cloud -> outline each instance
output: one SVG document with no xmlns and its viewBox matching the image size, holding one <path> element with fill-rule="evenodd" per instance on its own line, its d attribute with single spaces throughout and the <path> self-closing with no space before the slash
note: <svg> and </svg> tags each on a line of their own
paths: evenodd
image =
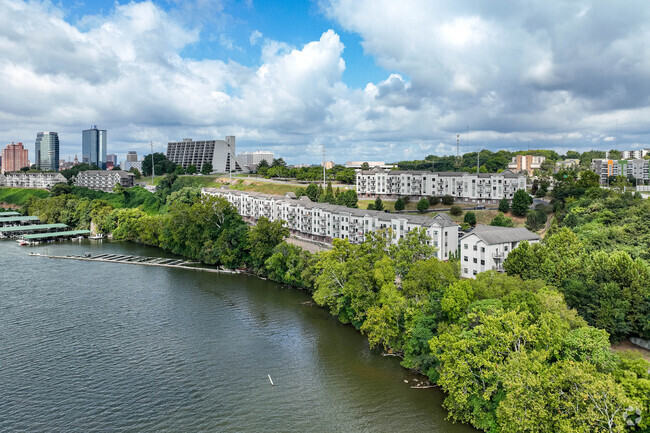
<svg viewBox="0 0 650 433">
<path fill-rule="evenodd" d="M 262 37 L 264 35 L 258 30 L 254 30 L 251 34 L 249 38 L 249 41 L 251 46 L 255 46 Z"/>
</svg>

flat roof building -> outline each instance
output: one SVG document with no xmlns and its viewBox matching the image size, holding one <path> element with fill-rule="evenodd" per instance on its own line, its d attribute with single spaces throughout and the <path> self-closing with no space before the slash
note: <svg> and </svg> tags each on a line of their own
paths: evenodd
<svg viewBox="0 0 650 433">
<path fill-rule="evenodd" d="M 239 163 L 235 155 L 235 136 L 226 136 L 224 140 L 212 140 L 194 141 L 190 138 L 185 138 L 180 142 L 168 142 L 166 158 L 186 169 L 191 165 L 195 166 L 199 172 L 202 171 L 204 164 L 209 163 L 212 165 L 212 171 L 217 173 L 240 172 L 244 171 L 244 165 Z"/>
<path fill-rule="evenodd" d="M 58 171 L 59 165 L 59 138 L 57 132 L 38 132 L 35 144 L 35 165 L 38 170 L 49 171 Z"/>
<path fill-rule="evenodd" d="M 92 125 L 90 129 L 82 131 L 82 162 L 94 165 L 103 170 L 106 170 L 107 156 L 107 130 L 99 130 L 96 125 Z"/>
<path fill-rule="evenodd" d="M 22 167 L 29 167 L 28 150 L 24 148 L 23 143 L 20 142 L 16 144 L 12 143 L 6 146 L 2 151 L 2 156 L 1 173 L 19 171 Z"/>
<path fill-rule="evenodd" d="M 134 186 L 134 174 L 121 170 L 113 170 L 109 171 L 97 170 L 88 170 L 79 172 L 74 181 L 74 186 L 84 187 L 95 190 L 107 192 L 112 192 L 114 187 L 118 184 L 125 188 L 129 188 Z"/>
</svg>

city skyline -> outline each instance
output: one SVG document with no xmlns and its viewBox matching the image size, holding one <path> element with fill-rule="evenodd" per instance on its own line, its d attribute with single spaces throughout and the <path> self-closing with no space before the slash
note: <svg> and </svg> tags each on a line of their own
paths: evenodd
<svg viewBox="0 0 650 433">
<path fill-rule="evenodd" d="M 558 151 L 600 149 L 634 150 L 650 146 L 650 131 L 646 120 L 650 111 L 650 58 L 646 41 L 650 30 L 650 7 L 643 2 L 608 4 L 596 1 L 485 5 L 466 2 L 407 1 L 402 8 L 386 1 L 209 2 L 95 2 L 87 4 L 65 0 L 58 4 L 0 0 L 0 33 L 8 42 L 1 47 L 0 79 L 9 84 L 0 89 L 0 138 L 2 145 L 20 141 L 33 153 L 35 132 L 51 130 L 59 132 L 62 160 L 81 155 L 81 131 L 95 123 L 112 132 L 108 152 L 122 156 L 131 150 L 146 155 L 153 140 L 155 151 L 164 153 L 168 143 L 187 137 L 208 141 L 229 135 L 237 136 L 239 151 L 270 151 L 291 163 L 320 163 L 322 144 L 326 145 L 326 159 L 338 162 L 378 158 L 393 161 L 456 153 L 456 133 L 461 133 L 461 154 L 481 148 L 515 150 L 544 148 Z M 38 35 L 27 30 L 38 26 Z"/>
</svg>

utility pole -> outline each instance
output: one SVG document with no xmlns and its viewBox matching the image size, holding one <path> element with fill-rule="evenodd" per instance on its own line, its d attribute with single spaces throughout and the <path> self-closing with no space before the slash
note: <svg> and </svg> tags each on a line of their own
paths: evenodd
<svg viewBox="0 0 650 433">
<path fill-rule="evenodd" d="M 323 157 L 323 191 L 325 191 L 326 187 L 326 148 L 324 143 L 323 145 L 322 153 Z"/>
<path fill-rule="evenodd" d="M 151 148 L 152 170 L 152 188 L 154 185 L 154 172 L 155 172 L 153 147 L 153 143 L 151 140 L 150 144 Z"/>
</svg>

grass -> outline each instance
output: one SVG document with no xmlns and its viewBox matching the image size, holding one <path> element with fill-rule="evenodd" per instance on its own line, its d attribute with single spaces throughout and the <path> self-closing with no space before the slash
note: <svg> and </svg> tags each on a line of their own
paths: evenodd
<svg viewBox="0 0 650 433">
<path fill-rule="evenodd" d="M 2 187 L 4 188 L 0 188 L 0 202 L 11 204 L 19 206 L 23 206 L 31 197 L 46 198 L 50 195 L 49 191 L 40 189 L 7 188 Z"/>
<path fill-rule="evenodd" d="M 233 179 L 231 184 L 229 179 L 225 178 L 222 178 L 214 182 L 210 186 L 218 187 L 223 185 L 227 185 L 231 189 L 243 191 L 251 191 L 276 195 L 283 195 L 289 192 L 295 192 L 297 186 L 277 183 L 262 182 L 258 182 L 250 180 L 237 179 Z"/>
<path fill-rule="evenodd" d="M 477 224 L 489 225 L 493 218 L 498 215 L 499 211 L 497 210 L 471 210 L 475 213 L 477 220 Z M 514 216 L 509 212 L 504 215 L 514 220 L 515 227 L 525 227 L 526 218 L 518 217 Z M 464 211 L 460 216 L 455 216 L 448 213 L 450 212 L 446 212 L 456 223 L 462 223 L 464 219 L 465 213 Z"/>
</svg>

